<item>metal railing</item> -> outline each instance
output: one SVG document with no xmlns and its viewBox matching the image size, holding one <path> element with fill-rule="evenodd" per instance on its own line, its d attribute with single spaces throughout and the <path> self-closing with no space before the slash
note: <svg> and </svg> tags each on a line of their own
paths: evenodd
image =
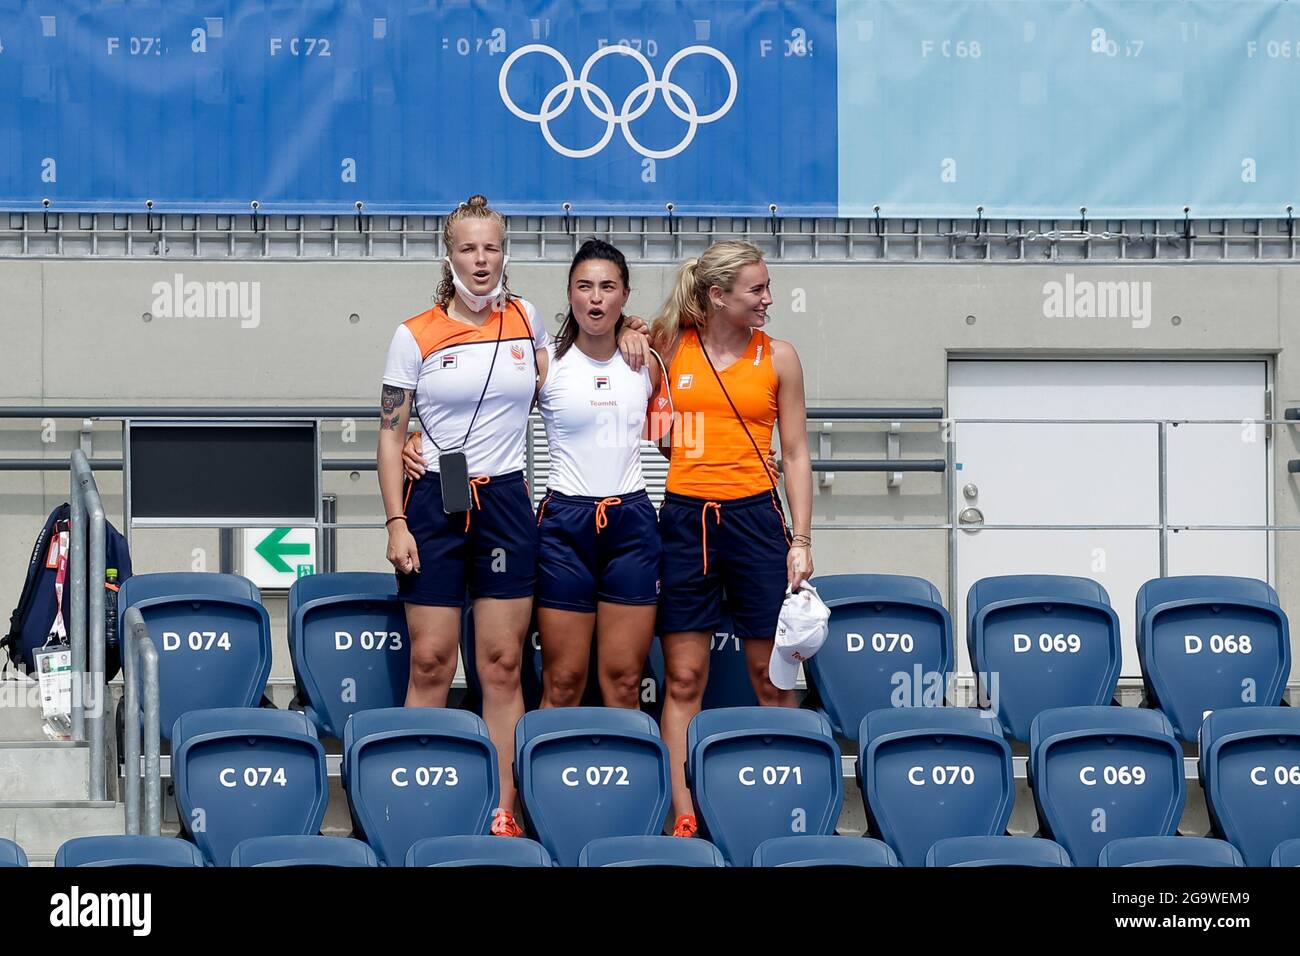
<svg viewBox="0 0 1300 956">
<path fill-rule="evenodd" d="M 380 413 L 374 406 L 243 406 L 0 406 L 0 419 L 89 419 L 130 421 L 148 419 L 254 419 L 377 420 Z M 944 409 L 937 406 L 916 407 L 827 407 L 806 409 L 809 422 L 943 422 Z M 813 472 L 944 472 L 949 465 L 942 459 L 906 459 L 894 457 L 866 459 L 832 459 L 827 457 L 811 459 Z M 60 459 L 0 458 L 0 472 L 55 471 L 68 466 Z M 374 471 L 377 467 L 375 457 L 363 458 L 322 458 L 319 463 L 322 471 Z M 124 463 L 122 458 L 98 458 L 89 464 L 99 471 L 123 471 Z"/>
<path fill-rule="evenodd" d="M 877 211 L 873 217 L 712 216 L 663 215 L 649 216 L 561 214 L 507 217 L 507 250 L 515 262 L 568 262 L 583 239 L 597 237 L 618 245 L 632 262 L 674 263 L 718 240 L 743 238 L 760 246 L 770 259 L 786 263 L 995 263 L 1092 262 L 1125 264 L 1184 262 L 1277 262 L 1297 259 L 1297 233 L 1294 217 L 1203 219 L 1171 208 L 1169 216 L 1151 219 L 1097 219 L 1086 216 L 1048 219 L 986 219 L 978 205 L 966 215 L 904 219 Z M 160 213 L 143 209 L 139 212 L 11 212 L 0 216 L 0 257 L 137 258 L 180 260 L 416 260 L 434 264 L 443 256 L 442 215 L 367 215 Z"/>
<path fill-rule="evenodd" d="M 124 736 L 125 822 L 127 834 L 139 834 L 141 830 L 140 776 L 141 772 L 141 668 L 143 672 L 144 735 L 145 835 L 161 835 L 161 766 L 159 665 L 158 654 L 139 609 L 129 608 L 121 620 L 121 643 L 124 677 L 124 695 L 125 721 Z"/>
<path fill-rule="evenodd" d="M 105 643 L 106 519 L 103 504 L 87 458 L 79 448 L 70 457 L 70 637 L 74 686 L 72 696 L 73 740 L 88 740 L 90 769 L 89 799 L 100 801 L 106 799 L 104 751 L 104 714 L 107 708 L 105 679 Z M 89 719 L 85 714 L 85 704 L 88 697 L 93 705 Z"/>
</svg>

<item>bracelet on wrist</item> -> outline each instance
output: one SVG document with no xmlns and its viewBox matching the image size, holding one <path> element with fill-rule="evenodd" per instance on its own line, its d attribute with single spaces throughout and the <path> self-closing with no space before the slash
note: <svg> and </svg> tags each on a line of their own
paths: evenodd
<svg viewBox="0 0 1300 956">
<path fill-rule="evenodd" d="M 386 520 L 385 525 L 386 528 L 391 525 L 391 523 L 395 521 L 400 520 L 406 521 L 406 517 L 403 513 L 402 515 L 396 515 L 391 517 Z"/>
</svg>

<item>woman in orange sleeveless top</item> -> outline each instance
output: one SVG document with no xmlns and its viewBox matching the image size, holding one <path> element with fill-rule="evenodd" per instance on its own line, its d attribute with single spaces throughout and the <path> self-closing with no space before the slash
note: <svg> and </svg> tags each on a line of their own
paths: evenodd
<svg viewBox="0 0 1300 956">
<path fill-rule="evenodd" d="M 802 367 L 794 347 L 761 331 L 772 301 L 768 271 L 760 250 L 747 241 L 718 242 L 679 269 L 675 289 L 653 327 L 652 344 L 666 359 L 674 418 L 667 491 L 659 518 L 663 548 L 662 581 L 657 629 L 661 635 L 666 667 L 666 692 L 660 727 L 671 756 L 676 836 L 694 836 L 697 826 L 684 776 L 688 724 L 699 711 L 708 677 L 710 641 L 726 610 L 743 645 L 758 703 L 769 706 L 794 706 L 794 693 L 773 686 L 767 672 L 780 610 L 787 587 L 795 589 L 812 575 L 811 536 L 812 487 Z M 794 527 L 788 530 L 767 458 L 774 426 L 779 429 L 786 490 Z"/>
</svg>

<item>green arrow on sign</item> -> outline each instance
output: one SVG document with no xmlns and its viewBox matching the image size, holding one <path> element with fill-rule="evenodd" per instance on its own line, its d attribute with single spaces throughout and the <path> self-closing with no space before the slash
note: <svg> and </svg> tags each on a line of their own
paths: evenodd
<svg viewBox="0 0 1300 956">
<path fill-rule="evenodd" d="M 310 545 L 306 543 L 287 543 L 283 540 L 291 529 L 287 528 L 277 528 L 270 534 L 255 546 L 255 550 L 274 570 L 287 573 L 293 570 L 290 565 L 283 560 L 284 555 L 306 555 L 310 553 Z"/>
</svg>

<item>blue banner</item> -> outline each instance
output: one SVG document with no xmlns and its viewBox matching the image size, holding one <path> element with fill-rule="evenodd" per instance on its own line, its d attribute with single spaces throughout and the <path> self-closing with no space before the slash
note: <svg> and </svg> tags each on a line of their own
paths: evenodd
<svg viewBox="0 0 1300 956">
<path fill-rule="evenodd" d="M 0 4 L 0 206 L 29 210 L 48 197 L 54 209 L 142 209 L 248 212 L 254 200 L 263 212 L 354 212 L 358 200 L 366 213 L 441 213 L 478 191 L 507 213 L 559 215 L 567 202 L 575 213 L 664 214 L 670 202 L 678 213 L 792 213 L 834 215 L 836 208 L 835 3 L 587 0 L 434 3 L 429 0 L 99 2 L 68 0 Z"/>
<path fill-rule="evenodd" d="M 0 0 L 0 209 L 56 210 L 181 211 L 336 213 L 441 214 L 475 191 L 514 214 L 663 215 L 671 203 L 678 214 L 825 216 L 947 217 L 1036 218 L 1137 218 L 1281 217 L 1300 200 L 1295 116 L 1300 115 L 1300 8 L 1281 0 L 439 0 Z"/>
</svg>

